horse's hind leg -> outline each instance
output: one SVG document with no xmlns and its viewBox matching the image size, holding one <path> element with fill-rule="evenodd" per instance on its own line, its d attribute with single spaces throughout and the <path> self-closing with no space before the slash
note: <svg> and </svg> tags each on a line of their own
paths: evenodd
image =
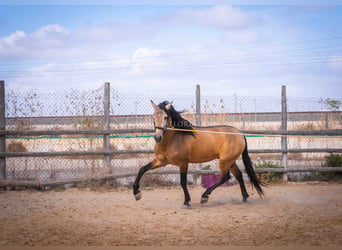
<svg viewBox="0 0 342 250">
<path fill-rule="evenodd" d="M 206 190 L 202 195 L 201 198 L 201 202 L 202 204 L 207 202 L 209 200 L 209 196 L 217 187 L 221 185 L 227 181 L 231 178 L 229 170 L 222 171 L 224 170 L 223 164 L 224 166 L 224 163 L 222 162 L 220 162 L 220 168 L 223 173 L 222 177 L 219 182 L 208 188 Z"/>
<path fill-rule="evenodd" d="M 247 202 L 247 199 L 249 196 L 246 189 L 243 178 L 242 174 L 237 165 L 236 162 L 234 162 L 231 167 L 230 169 L 233 174 L 239 183 L 243 199 L 243 202 Z"/>
<path fill-rule="evenodd" d="M 184 192 L 184 204 L 183 204 L 185 208 L 190 208 L 190 199 L 191 201 L 190 195 L 187 188 L 187 166 L 185 167 L 180 169 L 181 186 Z"/>
</svg>

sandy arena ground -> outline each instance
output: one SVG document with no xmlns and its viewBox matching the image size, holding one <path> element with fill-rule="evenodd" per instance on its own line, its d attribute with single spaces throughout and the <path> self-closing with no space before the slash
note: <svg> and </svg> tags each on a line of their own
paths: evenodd
<svg viewBox="0 0 342 250">
<path fill-rule="evenodd" d="M 250 195 L 249 204 L 242 204 L 239 186 L 221 187 L 212 193 L 208 203 L 203 205 L 199 203 L 203 188 L 199 186 L 190 186 L 189 190 L 192 198 L 192 209 L 182 209 L 183 194 L 181 187 L 159 188 L 142 188 L 142 200 L 135 201 L 131 190 L 126 188 L 93 190 L 87 189 L 69 189 L 65 191 L 0 191 L 0 246 L 25 245 L 101 245 L 169 245 L 173 246 L 188 245 L 274 245 L 278 246 L 309 245 L 327 246 L 342 245 L 342 183 L 294 183 L 271 185 L 266 188 L 266 198 L 260 199 L 247 184 Z"/>
</svg>

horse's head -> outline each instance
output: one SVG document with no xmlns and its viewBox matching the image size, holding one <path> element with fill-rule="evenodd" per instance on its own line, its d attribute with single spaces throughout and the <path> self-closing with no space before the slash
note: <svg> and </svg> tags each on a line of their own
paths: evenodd
<svg viewBox="0 0 342 250">
<path fill-rule="evenodd" d="M 169 118 L 167 113 L 165 110 L 168 110 L 170 109 L 172 104 L 171 103 L 167 103 L 164 110 L 157 105 L 151 100 L 151 103 L 154 109 L 153 119 L 154 119 L 155 134 L 154 138 L 156 142 L 161 142 L 163 138 L 165 131 L 166 133 L 168 122 L 168 118 Z"/>
</svg>

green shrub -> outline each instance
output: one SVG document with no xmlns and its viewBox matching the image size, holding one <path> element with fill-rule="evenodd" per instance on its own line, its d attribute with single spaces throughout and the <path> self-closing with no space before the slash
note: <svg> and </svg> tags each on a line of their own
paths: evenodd
<svg viewBox="0 0 342 250">
<path fill-rule="evenodd" d="M 342 155 L 340 154 L 330 154 L 330 155 L 325 157 L 325 162 L 323 165 L 323 167 L 342 167 Z M 342 172 L 329 172 L 327 173 L 322 173 L 320 174 L 323 181 L 338 181 L 342 180 Z"/>
<path fill-rule="evenodd" d="M 211 166 L 209 165 L 205 165 L 207 166 L 202 167 L 202 170 L 211 170 Z"/>
<path fill-rule="evenodd" d="M 324 166 L 329 167 L 342 167 L 342 155 L 338 154 L 330 154 L 330 155 L 325 157 L 326 159 Z"/>
</svg>

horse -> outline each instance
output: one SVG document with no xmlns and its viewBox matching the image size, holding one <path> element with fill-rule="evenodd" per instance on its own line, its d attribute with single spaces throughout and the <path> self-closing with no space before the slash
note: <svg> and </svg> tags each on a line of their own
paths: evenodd
<svg viewBox="0 0 342 250">
<path fill-rule="evenodd" d="M 151 99 L 151 104 L 154 109 L 153 117 L 155 133 L 154 136 L 155 142 L 154 152 L 155 156 L 153 160 L 146 165 L 141 167 L 133 185 L 133 193 L 136 200 L 140 200 L 142 196 L 139 183 L 142 177 L 147 171 L 163 167 L 169 164 L 178 166 L 180 170 L 180 183 L 184 193 L 184 201 L 183 206 L 189 209 L 191 200 L 187 185 L 188 163 L 198 163 L 207 162 L 215 159 L 219 159 L 219 168 L 222 175 L 221 179 L 216 183 L 210 187 L 201 195 L 201 204 L 208 202 L 209 196 L 216 188 L 224 183 L 231 178 L 230 171 L 235 176 L 240 186 L 243 202 L 247 202 L 248 195 L 241 172 L 236 164 L 236 160 L 242 155 L 243 162 L 252 187 L 254 187 L 261 198 L 264 194 L 262 187 L 264 184 L 258 179 L 252 166 L 247 147 L 247 140 L 240 130 L 234 127 L 225 125 L 205 127 L 199 126 L 195 126 L 181 116 L 181 112 L 176 111 L 171 102 L 165 101 L 157 105 Z"/>
</svg>

